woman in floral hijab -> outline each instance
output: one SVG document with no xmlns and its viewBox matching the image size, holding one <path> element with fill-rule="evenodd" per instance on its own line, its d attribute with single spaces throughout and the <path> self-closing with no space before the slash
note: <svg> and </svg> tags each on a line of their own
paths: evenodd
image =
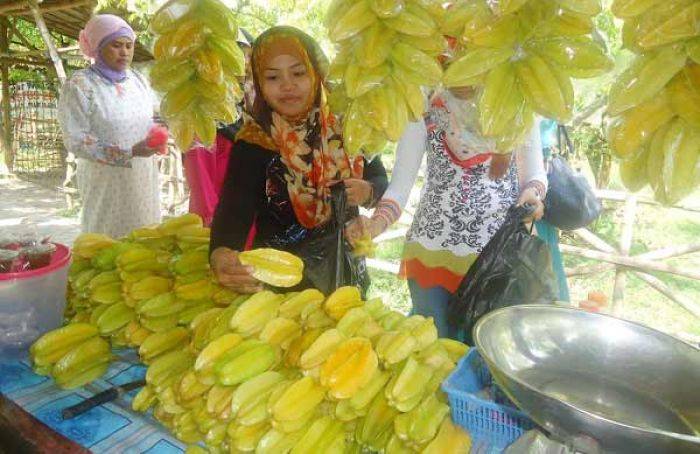
<svg viewBox="0 0 700 454">
<path fill-rule="evenodd" d="M 269 246 L 294 252 L 310 242 L 327 235 L 332 219 L 330 186 L 341 179 L 345 184 L 350 206 L 370 206 L 382 195 L 387 185 L 386 173 L 379 158 L 367 163 L 363 158 L 351 159 L 344 151 L 340 124 L 327 107 L 324 81 L 327 70 L 327 60 L 313 39 L 294 27 L 273 27 L 258 37 L 253 46 L 252 67 L 255 90 L 255 102 L 238 135 L 230 156 L 227 176 L 212 225 L 211 254 L 212 266 L 221 284 L 240 292 L 254 292 L 260 290 L 260 283 L 250 276 L 250 269 L 240 265 L 236 254 L 242 249 L 251 226 L 255 222 L 257 230 L 254 246 Z M 317 283 L 308 281 L 302 285 L 309 286 Z"/>
</svg>

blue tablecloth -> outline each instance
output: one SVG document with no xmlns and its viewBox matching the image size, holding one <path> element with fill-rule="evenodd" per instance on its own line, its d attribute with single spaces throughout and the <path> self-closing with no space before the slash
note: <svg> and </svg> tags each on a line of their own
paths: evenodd
<svg viewBox="0 0 700 454">
<path fill-rule="evenodd" d="M 60 415 L 63 409 L 110 387 L 140 379 L 145 376 L 146 367 L 125 361 L 114 362 L 103 377 L 84 387 L 71 390 L 63 390 L 54 385 L 52 378 L 36 375 L 27 360 L 0 362 L 0 391 L 9 399 L 57 432 L 95 453 L 134 454 L 138 453 L 159 454 L 184 453 L 185 445 L 170 435 L 168 431 L 148 414 L 143 414 L 132 411 L 130 402 L 139 390 L 134 390 L 116 401 L 94 408 L 87 412 L 65 422 Z"/>
</svg>

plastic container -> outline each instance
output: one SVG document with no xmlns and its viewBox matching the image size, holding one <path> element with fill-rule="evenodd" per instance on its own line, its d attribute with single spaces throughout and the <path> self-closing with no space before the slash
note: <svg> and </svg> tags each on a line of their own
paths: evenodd
<svg viewBox="0 0 700 454">
<path fill-rule="evenodd" d="M 56 248 L 49 265 L 40 269 L 9 273 L 0 273 L 0 360 L 20 358 L 26 356 L 29 345 L 45 332 L 59 327 L 62 323 L 66 299 L 67 276 L 71 257 L 70 249 L 63 245 L 55 243 Z"/>
<path fill-rule="evenodd" d="M 472 348 L 467 355 L 462 358 L 455 369 L 442 384 L 443 391 L 447 394 L 454 423 L 467 430 L 474 441 L 474 445 L 479 445 L 479 452 L 500 452 L 515 441 L 527 431 L 535 427 L 534 423 L 522 412 L 515 407 L 493 381 L 488 368 L 476 349 Z"/>
</svg>

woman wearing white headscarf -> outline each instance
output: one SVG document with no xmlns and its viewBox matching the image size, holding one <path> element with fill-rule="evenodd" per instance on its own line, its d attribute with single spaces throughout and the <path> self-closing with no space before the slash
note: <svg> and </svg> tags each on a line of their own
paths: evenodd
<svg viewBox="0 0 700 454">
<path fill-rule="evenodd" d="M 75 72 L 63 87 L 59 102 L 59 118 L 66 148 L 77 156 L 77 180 L 83 206 L 81 217 L 83 232 L 103 233 L 115 237 L 123 236 L 135 228 L 160 222 L 158 171 L 154 155 L 157 149 L 148 147 L 146 138 L 153 124 L 154 103 L 155 98 L 145 78 L 130 68 L 134 51 L 135 35 L 131 27 L 121 18 L 111 15 L 97 15 L 90 19 L 80 34 L 80 49 L 93 63 L 89 68 Z"/>
</svg>

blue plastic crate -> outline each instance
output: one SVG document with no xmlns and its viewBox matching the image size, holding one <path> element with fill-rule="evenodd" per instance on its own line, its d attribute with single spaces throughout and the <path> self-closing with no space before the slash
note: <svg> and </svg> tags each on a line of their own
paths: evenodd
<svg viewBox="0 0 700 454">
<path fill-rule="evenodd" d="M 453 421 L 468 431 L 475 442 L 490 452 L 500 452 L 526 432 L 534 427 L 534 423 L 522 412 L 513 405 L 493 381 L 488 368 L 476 349 L 472 348 L 467 355 L 460 360 L 455 369 L 443 383 L 442 388 L 448 397 Z"/>
</svg>

